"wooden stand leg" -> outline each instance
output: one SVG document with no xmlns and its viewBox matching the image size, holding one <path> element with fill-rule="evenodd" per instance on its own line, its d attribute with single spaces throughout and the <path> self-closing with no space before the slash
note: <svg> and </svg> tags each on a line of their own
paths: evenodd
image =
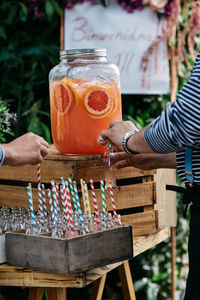
<svg viewBox="0 0 200 300">
<path fill-rule="evenodd" d="M 118 267 L 118 269 L 119 275 L 122 287 L 123 296 L 124 300 L 136 300 L 133 284 L 132 278 L 128 261 L 127 261 Z"/>
<path fill-rule="evenodd" d="M 105 286 L 106 274 L 103 275 L 93 283 L 92 290 L 92 292 L 90 296 L 90 300 L 101 300 L 102 298 L 104 287 Z"/>
<path fill-rule="evenodd" d="M 67 288 L 47 288 L 47 290 L 48 300 L 67 300 L 66 289 Z"/>
<path fill-rule="evenodd" d="M 28 300 L 42 300 L 44 291 L 44 288 L 34 287 L 30 288 L 30 290 Z"/>
<path fill-rule="evenodd" d="M 171 266 L 172 270 L 171 277 L 172 282 L 171 295 L 171 299 L 174 300 L 175 300 L 176 288 L 176 227 L 171 227 Z"/>
</svg>

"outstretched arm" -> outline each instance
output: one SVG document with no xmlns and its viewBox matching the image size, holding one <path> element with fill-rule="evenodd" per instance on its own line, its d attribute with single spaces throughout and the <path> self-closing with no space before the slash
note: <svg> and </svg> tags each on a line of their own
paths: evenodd
<svg viewBox="0 0 200 300">
<path fill-rule="evenodd" d="M 3 165 L 18 166 L 24 165 L 27 164 L 35 164 L 40 163 L 42 162 L 44 157 L 48 154 L 48 143 L 41 137 L 32 133 L 27 133 L 20 137 L 7 144 L 1 144 L 2 149 L 3 147 L 4 152 L 4 156 Z"/>
<path fill-rule="evenodd" d="M 106 152 L 104 155 L 104 161 L 106 164 L 108 157 L 110 160 L 111 165 L 116 164 L 116 168 L 122 168 L 130 166 L 144 170 L 158 169 L 161 168 L 169 168 L 176 169 L 176 153 L 164 154 L 130 154 L 123 152 Z"/>
</svg>

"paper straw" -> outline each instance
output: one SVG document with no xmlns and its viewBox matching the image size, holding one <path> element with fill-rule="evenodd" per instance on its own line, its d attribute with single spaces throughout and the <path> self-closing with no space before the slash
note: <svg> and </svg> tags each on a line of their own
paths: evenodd
<svg viewBox="0 0 200 300">
<path fill-rule="evenodd" d="M 100 180 L 101 193 L 102 197 L 102 206 L 103 210 L 104 222 L 104 228 L 105 230 L 107 226 L 106 225 L 106 220 L 107 222 L 106 216 L 106 212 L 107 212 L 106 208 L 105 193 L 104 184 L 103 180 Z"/>
<path fill-rule="evenodd" d="M 69 214 L 70 224 L 72 232 L 74 232 L 74 227 L 72 215 L 72 210 L 71 203 L 70 192 L 68 184 L 68 182 L 63 180 L 63 182 L 65 185 L 66 192 L 67 198 L 68 210 Z"/>
<path fill-rule="evenodd" d="M 76 199 L 77 206 L 79 215 L 82 228 L 83 235 L 84 234 L 86 234 L 86 229 L 85 229 L 83 217 L 81 209 L 80 204 L 78 193 L 76 184 L 74 181 L 73 187 Z"/>
<path fill-rule="evenodd" d="M 94 208 L 96 217 L 96 221 L 97 225 L 100 225 L 99 218 L 99 213 L 97 201 L 94 187 L 93 181 L 94 180 L 90 179 L 90 183 L 92 195 Z"/>
<path fill-rule="evenodd" d="M 54 205 L 54 213 L 55 218 L 54 220 L 56 225 L 58 223 L 58 219 L 57 208 L 57 203 L 56 190 L 56 186 L 54 181 L 52 179 L 51 184 L 53 193 Z"/>
<path fill-rule="evenodd" d="M 80 179 L 81 186 L 82 196 L 83 200 L 84 210 L 85 215 L 88 215 L 87 201 L 86 198 L 84 186 L 83 181 L 83 179 Z"/>
<path fill-rule="evenodd" d="M 112 204 L 113 212 L 116 223 L 117 225 L 118 221 L 118 218 L 116 208 L 114 196 L 112 187 L 112 183 L 111 180 L 108 181 L 110 194 Z"/>
<path fill-rule="evenodd" d="M 65 221 L 66 221 L 66 224 L 69 228 L 69 223 L 68 218 L 69 220 L 68 216 L 68 212 L 67 201 L 65 199 L 63 188 L 63 187 L 62 185 L 60 189 L 61 191 L 61 197 L 63 209 Z"/>
<path fill-rule="evenodd" d="M 72 198 L 75 212 L 75 213 L 78 217 L 79 212 L 78 214 L 77 202 L 76 204 L 76 198 L 74 193 L 73 186 L 71 178 L 68 178 L 69 185 Z"/>
<path fill-rule="evenodd" d="M 56 194 L 57 208 L 58 213 L 60 216 L 61 213 L 59 205 L 59 185 L 57 182 L 56 187 Z"/>
<path fill-rule="evenodd" d="M 54 208 L 52 200 L 52 194 L 50 189 L 46 190 L 48 191 L 48 195 L 50 210 L 51 216 L 53 223 L 54 221 L 54 217 L 55 219 L 54 212 Z"/>
<path fill-rule="evenodd" d="M 29 203 L 31 215 L 32 221 L 33 226 L 34 234 L 37 234 L 37 228 L 36 221 L 34 213 L 33 206 L 32 194 L 30 188 L 30 186 L 27 186 L 27 191 Z"/>
<path fill-rule="evenodd" d="M 67 222 L 69 229 L 72 229 L 70 230 L 74 231 L 73 228 L 73 224 L 72 215 L 70 210 L 71 202 L 69 207 L 70 198 L 68 201 L 68 198 L 65 182 L 64 178 L 62 176 L 61 181 L 62 179 L 62 184 L 64 199 L 64 203 L 66 215 Z"/>
<path fill-rule="evenodd" d="M 86 203 L 87 206 L 89 219 L 92 224 L 92 218 L 90 204 L 88 190 L 87 185 L 84 181 L 83 183 L 84 191 L 85 191 Z"/>
<path fill-rule="evenodd" d="M 42 196 L 41 183 L 39 183 L 38 186 L 38 206 L 40 215 L 41 216 L 39 217 L 44 219 L 44 215 L 43 206 Z"/>
<path fill-rule="evenodd" d="M 47 210 L 46 201 L 45 186 L 44 184 L 41 184 L 42 189 L 42 193 L 43 205 L 44 215 L 44 217 L 47 221 Z"/>
<path fill-rule="evenodd" d="M 38 186 L 41 182 L 41 171 L 40 164 L 37 164 L 37 180 Z"/>
</svg>

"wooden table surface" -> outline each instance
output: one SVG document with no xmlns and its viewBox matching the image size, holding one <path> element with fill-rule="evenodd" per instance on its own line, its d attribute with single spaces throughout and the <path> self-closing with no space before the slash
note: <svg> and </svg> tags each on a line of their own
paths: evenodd
<svg viewBox="0 0 200 300">
<path fill-rule="evenodd" d="M 79 273 L 68 275 L 62 275 L 58 274 L 48 273 L 11 266 L 4 264 L 0 265 L 0 286 L 14 286 L 37 287 L 58 287 L 56 288 L 73 287 L 80 288 L 85 286 L 93 282 L 105 274 L 121 265 L 124 262 L 120 262 L 109 265 L 93 269 L 83 273 Z M 134 257 L 158 244 L 168 238 L 170 234 L 169 228 L 165 228 L 155 233 L 139 237 L 135 237 L 133 243 Z"/>
</svg>

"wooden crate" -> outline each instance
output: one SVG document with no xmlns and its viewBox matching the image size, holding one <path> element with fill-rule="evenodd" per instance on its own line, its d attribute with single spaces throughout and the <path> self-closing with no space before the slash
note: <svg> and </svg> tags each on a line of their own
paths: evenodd
<svg viewBox="0 0 200 300">
<path fill-rule="evenodd" d="M 71 274 L 77 272 L 83 272 L 96 267 L 103 266 L 117 262 L 127 260 L 133 257 L 132 235 L 131 226 L 124 226 L 99 232 L 90 233 L 85 235 L 69 238 L 61 238 L 55 239 L 48 236 L 29 235 L 19 232 L 6 232 L 6 259 L 9 264 L 22 267 L 60 274 Z"/>
<path fill-rule="evenodd" d="M 114 195 L 118 212 L 121 214 L 123 224 L 128 224 L 132 225 L 132 230 L 133 236 L 140 236 L 156 232 L 158 229 L 171 226 L 176 226 L 176 204 L 175 193 L 170 191 L 166 191 L 165 184 L 175 184 L 176 179 L 175 170 L 164 169 L 145 171 L 131 167 L 127 167 L 116 171 L 117 187 L 114 191 Z M 49 154 L 41 165 L 41 179 L 46 187 L 50 187 L 50 182 L 52 178 L 57 182 L 61 183 L 61 175 L 65 178 L 71 177 L 79 183 L 81 178 L 88 183 L 91 178 L 94 180 L 99 208 L 102 209 L 99 180 L 105 178 L 105 166 L 100 155 L 76 156 L 68 156 L 58 153 L 52 145 Z M 37 210 L 37 173 L 36 166 L 28 166 L 16 167 L 2 166 L 0 172 L 0 206 L 15 206 L 28 208 L 27 194 L 25 187 L 31 181 L 33 188 L 34 209 Z M 107 207 L 111 211 L 112 207 L 108 191 L 106 191 Z M 92 211 L 94 211 L 92 200 L 91 205 Z M 91 200 L 91 192 L 89 191 Z"/>
</svg>

